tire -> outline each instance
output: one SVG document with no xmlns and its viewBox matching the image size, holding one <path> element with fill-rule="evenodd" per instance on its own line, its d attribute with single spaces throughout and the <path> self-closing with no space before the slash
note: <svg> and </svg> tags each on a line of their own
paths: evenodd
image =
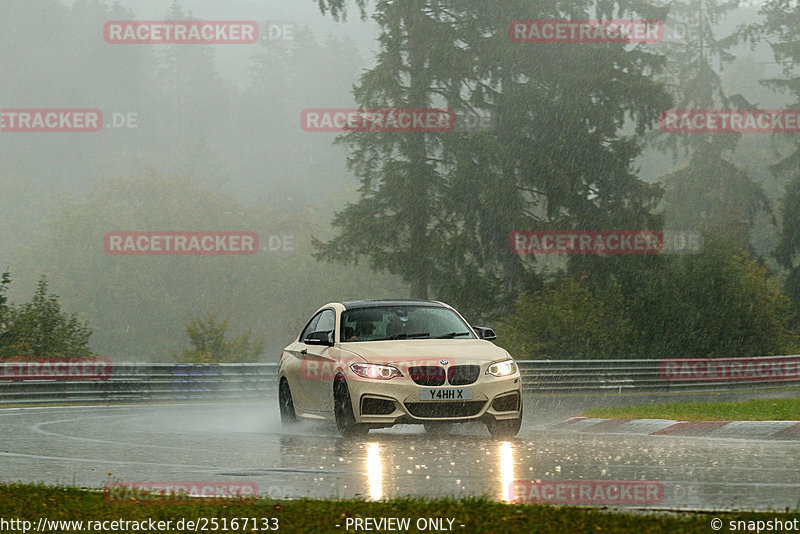
<svg viewBox="0 0 800 534">
<path fill-rule="evenodd" d="M 487 429 L 492 436 L 498 438 L 512 438 L 516 436 L 521 428 L 522 420 L 522 404 L 520 404 L 520 417 L 512 420 L 498 421 L 493 418 L 487 419 L 486 423 Z M 522 402 L 520 397 L 520 403 Z"/>
<path fill-rule="evenodd" d="M 427 434 L 439 435 L 448 433 L 452 430 L 455 425 L 454 423 L 444 422 L 424 422 L 423 425 Z"/>
<path fill-rule="evenodd" d="M 288 382 L 284 377 L 279 384 L 279 407 L 282 426 L 287 427 L 293 425 L 297 420 L 290 389 Z"/>
<path fill-rule="evenodd" d="M 367 434 L 369 429 L 366 425 L 357 423 L 353 411 L 351 399 L 348 386 L 343 378 L 339 378 L 334 381 L 334 412 L 336 425 L 337 429 L 341 435 L 347 437 Z"/>
</svg>

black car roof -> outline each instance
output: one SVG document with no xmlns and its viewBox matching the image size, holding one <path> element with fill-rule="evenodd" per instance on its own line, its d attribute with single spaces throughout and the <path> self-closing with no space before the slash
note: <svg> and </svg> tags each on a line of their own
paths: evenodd
<svg viewBox="0 0 800 534">
<path fill-rule="evenodd" d="M 411 305 L 418 306 L 441 307 L 446 307 L 438 302 L 409 299 L 395 299 L 393 300 L 361 300 L 345 301 L 341 303 L 346 309 L 393 306 L 406 306 Z"/>
</svg>

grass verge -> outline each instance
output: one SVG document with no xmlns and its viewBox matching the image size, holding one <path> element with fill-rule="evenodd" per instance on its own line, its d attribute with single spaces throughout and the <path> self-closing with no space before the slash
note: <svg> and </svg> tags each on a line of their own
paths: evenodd
<svg viewBox="0 0 800 534">
<path fill-rule="evenodd" d="M 739 420 L 754 421 L 785 420 L 800 421 L 800 399 L 763 399 L 733 402 L 685 402 L 635 406 L 616 408 L 600 408 L 587 410 L 582 414 L 586 417 L 615 419 L 635 419 L 639 418 L 660 419 L 667 419 L 685 421 L 724 421 Z"/>
<path fill-rule="evenodd" d="M 22 484 L 0 484 L 0 529 L 4 532 L 23 532 L 22 528 L 12 528 L 1 522 L 13 519 L 30 521 L 34 530 L 41 517 L 51 521 L 83 521 L 82 530 L 54 527 L 50 522 L 48 532 L 131 532 L 156 531 L 149 528 L 141 529 L 121 524 L 115 529 L 92 529 L 88 521 L 172 521 L 172 528 L 161 532 L 205 531 L 214 532 L 265 532 L 263 525 L 274 525 L 273 520 L 263 524 L 261 518 L 277 518 L 278 532 L 349 532 L 345 527 L 347 518 L 409 518 L 411 527 L 403 532 L 433 532 L 434 528 L 419 530 L 415 526 L 418 518 L 436 518 L 453 519 L 452 532 L 475 533 L 536 532 L 559 533 L 593 532 L 682 533 L 700 532 L 707 534 L 714 518 L 721 520 L 727 529 L 730 521 L 756 522 L 773 520 L 790 521 L 797 517 L 796 513 L 649 513 L 638 511 L 609 513 L 607 508 L 558 507 L 543 505 L 509 505 L 485 499 L 399 499 L 381 502 L 316 500 L 268 501 L 263 500 L 252 504 L 206 504 L 186 505 L 122 504 L 106 502 L 102 493 L 78 489 Z M 189 528 L 185 521 L 207 521 L 206 528 Z M 252 520 L 242 529 L 244 519 L 258 519 L 258 529 L 252 529 Z M 238 528 L 233 528 L 233 518 L 239 518 Z M 176 527 L 181 519 L 185 520 L 182 528 Z M 218 527 L 210 528 L 215 517 Z M 223 519 L 227 520 L 227 528 L 222 528 Z"/>
</svg>

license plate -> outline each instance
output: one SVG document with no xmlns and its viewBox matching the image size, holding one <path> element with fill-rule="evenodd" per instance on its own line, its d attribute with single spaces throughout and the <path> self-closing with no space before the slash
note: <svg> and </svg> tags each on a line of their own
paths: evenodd
<svg viewBox="0 0 800 534">
<path fill-rule="evenodd" d="M 419 398 L 423 401 L 442 401 L 465 400 L 472 400 L 472 388 L 435 388 L 425 388 L 419 390 Z"/>
</svg>

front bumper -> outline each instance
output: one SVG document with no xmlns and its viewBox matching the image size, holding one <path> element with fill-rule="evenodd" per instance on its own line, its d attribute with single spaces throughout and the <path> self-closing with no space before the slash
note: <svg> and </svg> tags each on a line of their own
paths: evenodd
<svg viewBox="0 0 800 534">
<path fill-rule="evenodd" d="M 503 420 L 520 418 L 522 401 L 521 388 L 521 379 L 518 372 L 508 377 L 501 378 L 483 374 L 472 384 L 461 386 L 444 385 L 437 387 L 420 386 L 406 377 L 400 377 L 389 380 L 375 380 L 349 376 L 347 380 L 356 422 L 368 424 L 374 427 L 389 426 L 397 424 L 418 424 L 435 421 L 464 422 L 486 419 Z M 420 389 L 451 389 L 453 388 L 470 388 L 472 392 L 472 399 L 459 401 L 436 400 L 432 401 L 420 401 Z"/>
</svg>

